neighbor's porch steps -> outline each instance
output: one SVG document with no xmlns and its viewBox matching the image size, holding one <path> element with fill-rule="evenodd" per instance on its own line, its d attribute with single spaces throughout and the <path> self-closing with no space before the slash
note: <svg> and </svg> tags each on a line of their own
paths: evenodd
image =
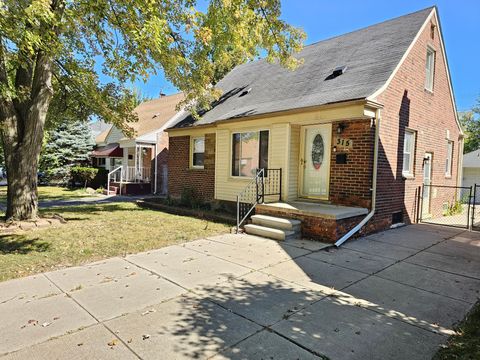
<svg viewBox="0 0 480 360">
<path fill-rule="evenodd" d="M 245 232 L 248 234 L 279 240 L 299 239 L 301 235 L 301 221 L 297 220 L 263 215 L 255 215 L 251 217 L 252 221 L 252 224 L 248 224 L 244 226 Z"/>
<path fill-rule="evenodd" d="M 103 192 L 104 195 L 117 195 L 119 192 L 119 187 L 111 185 L 110 186 L 110 191 L 107 190 L 109 189 L 104 189 Z"/>
</svg>

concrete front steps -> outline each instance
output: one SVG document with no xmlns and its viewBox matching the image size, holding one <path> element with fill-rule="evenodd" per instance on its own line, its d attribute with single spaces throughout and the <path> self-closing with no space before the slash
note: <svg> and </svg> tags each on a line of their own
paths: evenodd
<svg viewBox="0 0 480 360">
<path fill-rule="evenodd" d="M 119 187 L 110 185 L 110 191 L 107 190 L 109 189 L 104 189 L 103 192 L 104 195 L 117 195 L 119 192 Z"/>
<path fill-rule="evenodd" d="M 297 239 L 301 237 L 301 221 L 297 220 L 263 215 L 256 215 L 252 216 L 252 224 L 245 225 L 245 233 L 282 241 L 284 240 Z"/>
</svg>

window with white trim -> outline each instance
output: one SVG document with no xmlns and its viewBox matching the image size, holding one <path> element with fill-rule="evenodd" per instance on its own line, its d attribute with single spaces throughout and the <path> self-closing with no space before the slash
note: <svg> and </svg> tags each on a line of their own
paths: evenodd
<svg viewBox="0 0 480 360">
<path fill-rule="evenodd" d="M 191 147 L 192 148 L 191 155 L 191 166 L 194 168 L 203 168 L 204 166 L 205 141 L 205 137 L 201 136 L 203 137 L 196 137 L 192 138 Z"/>
<path fill-rule="evenodd" d="M 435 56 L 435 52 L 432 48 L 428 47 L 427 49 L 426 62 L 426 77 L 425 88 L 430 91 L 433 91 L 434 81 Z"/>
<path fill-rule="evenodd" d="M 404 140 L 403 159 L 403 163 L 402 174 L 405 176 L 413 176 L 414 174 L 413 170 L 414 166 L 415 146 L 415 142 L 416 132 L 412 130 L 406 129 L 405 131 Z"/>
<path fill-rule="evenodd" d="M 447 140 L 447 154 L 446 161 L 445 176 L 450 177 L 451 177 L 452 173 L 452 169 L 453 149 L 453 141 L 449 140 Z"/>
<path fill-rule="evenodd" d="M 232 133 L 232 176 L 251 177 L 255 176 L 257 169 L 268 167 L 269 130 L 265 130 L 263 131 L 259 131 L 236 133 Z"/>
</svg>

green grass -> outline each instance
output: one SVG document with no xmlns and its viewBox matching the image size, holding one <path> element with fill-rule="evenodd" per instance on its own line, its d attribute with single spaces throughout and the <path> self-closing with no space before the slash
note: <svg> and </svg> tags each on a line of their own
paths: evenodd
<svg viewBox="0 0 480 360">
<path fill-rule="evenodd" d="M 132 203 L 113 203 L 52 208 L 40 210 L 43 216 L 58 214 L 67 219 L 67 224 L 29 231 L 25 234 L 0 235 L 0 281 L 93 261 L 115 256 L 120 256 L 162 247 L 229 231 L 228 225 L 188 217 L 172 215 L 158 211 L 143 209 Z"/>
<path fill-rule="evenodd" d="M 93 195 L 86 193 L 84 189 L 71 189 L 53 186 L 38 186 L 38 191 L 39 201 L 60 200 L 68 200 L 80 198 L 85 197 L 89 197 L 96 196 L 96 194 Z M 0 203 L 6 204 L 7 192 L 7 186 L 0 186 Z"/>
<path fill-rule="evenodd" d="M 458 335 L 453 336 L 450 338 L 446 347 L 439 350 L 432 360 L 475 360 L 480 359 L 480 302 L 477 303 L 472 310 L 462 322 L 457 329 Z"/>
</svg>

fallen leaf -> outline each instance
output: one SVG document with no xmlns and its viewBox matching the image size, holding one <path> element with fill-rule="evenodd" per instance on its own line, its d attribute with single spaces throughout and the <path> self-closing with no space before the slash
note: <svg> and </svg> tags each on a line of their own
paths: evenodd
<svg viewBox="0 0 480 360">
<path fill-rule="evenodd" d="M 150 335 L 148 334 L 144 334 L 143 336 L 142 334 L 142 339 L 145 340 L 150 338 Z"/>
<path fill-rule="evenodd" d="M 117 339 L 114 339 L 107 344 L 107 345 L 111 347 L 116 346 L 117 342 Z"/>
<path fill-rule="evenodd" d="M 132 343 L 133 339 L 131 337 L 128 341 L 127 339 L 127 343 Z"/>
<path fill-rule="evenodd" d="M 83 346 L 83 343 L 78 343 L 77 346 Z"/>
</svg>

